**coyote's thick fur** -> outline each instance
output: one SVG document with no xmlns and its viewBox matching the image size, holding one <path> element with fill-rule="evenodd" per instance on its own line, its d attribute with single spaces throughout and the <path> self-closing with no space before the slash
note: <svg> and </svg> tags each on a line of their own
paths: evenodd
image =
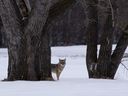
<svg viewBox="0 0 128 96">
<path fill-rule="evenodd" d="M 59 79 L 60 75 L 64 68 L 66 64 L 66 59 L 59 59 L 59 63 L 55 64 L 51 64 L 51 67 L 52 73 L 55 73 L 58 81 Z"/>
</svg>

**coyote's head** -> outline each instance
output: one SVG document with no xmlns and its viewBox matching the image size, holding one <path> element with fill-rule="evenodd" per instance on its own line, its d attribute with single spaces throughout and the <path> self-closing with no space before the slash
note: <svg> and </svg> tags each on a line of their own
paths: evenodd
<svg viewBox="0 0 128 96">
<path fill-rule="evenodd" d="M 66 59 L 59 59 L 59 64 L 65 65 L 66 63 Z"/>
</svg>

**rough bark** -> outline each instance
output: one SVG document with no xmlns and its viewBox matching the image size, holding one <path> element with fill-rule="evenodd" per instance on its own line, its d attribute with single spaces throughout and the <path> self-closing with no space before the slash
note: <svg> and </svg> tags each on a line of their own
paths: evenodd
<svg viewBox="0 0 128 96">
<path fill-rule="evenodd" d="M 127 32 L 123 32 L 123 33 L 117 44 L 117 45 L 111 57 L 111 63 L 109 77 L 112 77 L 110 78 L 114 79 L 114 77 L 118 68 L 124 53 L 127 47 L 128 43 L 128 33 Z"/>
<path fill-rule="evenodd" d="M 110 69 L 109 71 L 111 64 L 110 66 L 111 60 L 112 45 L 113 41 L 113 29 L 112 10 L 108 1 L 104 1 L 104 2 L 106 6 L 102 6 L 107 10 L 105 11 L 104 12 L 104 17 L 106 17 L 105 23 L 103 27 L 103 33 L 102 31 L 100 46 L 101 44 L 100 48 L 98 60 L 98 64 L 97 66 L 98 70 L 97 68 L 98 74 L 97 74 L 98 76 L 96 77 L 103 78 L 109 78 L 109 73 Z"/>
<path fill-rule="evenodd" d="M 35 63 L 35 59 L 36 49 L 37 48 L 41 46 L 43 46 L 39 44 L 40 38 L 44 38 L 42 37 L 40 37 L 44 26 L 46 22 L 48 16 L 48 12 L 49 12 L 50 7 L 49 3 L 50 4 L 48 0 L 45 0 L 41 1 L 36 1 L 34 11 L 33 9 L 31 13 L 32 17 L 29 18 L 29 22 L 27 27 L 25 28 L 25 32 L 27 40 L 27 50 L 28 58 L 27 56 L 28 60 L 27 58 L 28 69 L 29 67 L 28 72 L 28 78 L 31 80 L 37 80 L 37 78 L 36 73 L 34 68 L 35 64 L 33 63 Z M 41 54 L 44 55 L 46 54 Z"/>
<path fill-rule="evenodd" d="M 8 35 L 9 43 L 9 59 L 8 76 L 8 80 L 39 80 L 36 75 L 37 75 L 34 68 L 35 64 L 34 65 L 35 59 L 35 54 L 39 56 L 40 55 L 42 55 L 42 54 L 36 54 L 35 51 L 37 47 L 40 47 L 39 43 L 38 43 L 41 37 L 39 36 L 41 36 L 44 25 L 47 19 L 48 11 L 50 7 L 49 2 L 48 0 L 40 0 L 36 1 L 34 9 L 33 9 L 27 24 L 24 29 L 25 30 L 21 30 L 23 29 L 21 23 L 22 18 L 18 18 L 19 16 L 17 15 L 19 15 L 17 11 L 18 8 L 15 1 L 11 0 L 1 0 L 0 3 L 0 7 L 2 20 L 5 28 Z M 27 48 L 27 52 L 23 51 Z M 43 56 L 45 57 L 45 54 L 47 55 L 47 53 L 46 52 Z M 27 44 L 23 44 L 26 42 L 24 40 L 28 41 L 25 43 Z M 47 60 L 49 61 L 48 64 L 50 61 L 50 59 Z M 49 77 L 51 78 L 51 73 Z M 49 56 L 50 54 L 48 52 L 48 54 Z M 48 39 L 48 37 L 45 38 Z M 36 42 L 35 40 L 36 38 Z M 41 46 L 43 46 L 42 44 Z M 49 52 L 49 50 L 47 51 Z M 32 47 L 34 48 L 31 48 Z M 21 53 L 22 52 L 24 53 Z M 24 61 L 26 62 L 23 62 Z M 22 65 L 23 64 L 25 65 Z"/>
<path fill-rule="evenodd" d="M 88 22 L 87 28 L 86 32 L 87 30 L 87 54 L 86 59 L 87 67 L 89 75 L 89 78 L 94 78 L 95 76 L 95 69 L 97 65 L 97 46 L 98 30 L 98 21 L 97 8 L 98 0 L 86 0 L 87 9 L 86 14 Z"/>
<path fill-rule="evenodd" d="M 41 37 L 41 41 L 44 41 L 40 43 L 42 44 L 41 45 L 38 49 L 40 50 L 36 50 L 40 53 L 43 54 L 48 54 L 44 56 L 45 55 L 41 55 L 39 58 L 39 60 L 40 68 L 39 68 L 41 76 L 40 74 L 40 80 L 50 80 L 49 76 L 51 76 L 51 51 L 50 44 L 50 40 L 49 36 L 50 38 L 49 34 L 50 35 L 47 30 L 48 23 L 46 23 L 44 29 L 42 31 Z M 42 62 L 43 61 L 45 62 Z"/>
<path fill-rule="evenodd" d="M 5 29 L 8 41 L 9 46 L 8 44 L 9 51 L 8 49 L 9 55 L 9 60 L 8 75 L 8 79 L 11 80 L 15 80 L 16 78 L 18 79 L 20 75 L 18 73 L 18 66 L 20 66 L 19 63 L 21 59 L 19 59 L 19 55 L 21 40 L 21 36 L 22 32 L 20 28 L 20 23 L 21 23 L 17 10 L 14 9 L 17 7 L 15 1 L 9 0 L 0 0 L 0 8 L 2 21 Z M 13 5 L 15 6 L 12 6 Z"/>
</svg>

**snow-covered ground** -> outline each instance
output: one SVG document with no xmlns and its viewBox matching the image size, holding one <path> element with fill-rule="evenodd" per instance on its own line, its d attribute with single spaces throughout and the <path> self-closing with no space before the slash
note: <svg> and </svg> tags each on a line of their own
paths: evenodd
<svg viewBox="0 0 128 96">
<path fill-rule="evenodd" d="M 61 75 L 59 81 L 22 81 L 4 82 L 0 81 L 0 96 L 128 96 L 128 72 L 125 68 L 124 66 L 120 65 L 120 66 L 114 80 L 105 80 L 99 79 L 101 80 L 88 79 L 88 76 L 85 61 L 85 56 L 86 50 L 85 52 L 86 46 L 69 46 L 67 47 L 52 47 L 52 63 L 57 63 L 59 58 L 66 58 L 66 66 Z M 8 60 L 7 49 L 0 49 L 0 80 L 6 78 L 7 74 L 7 64 Z M 125 58 L 123 64 L 127 67 L 128 63 L 127 58 Z M 128 50 L 125 51 L 128 52 Z"/>
</svg>

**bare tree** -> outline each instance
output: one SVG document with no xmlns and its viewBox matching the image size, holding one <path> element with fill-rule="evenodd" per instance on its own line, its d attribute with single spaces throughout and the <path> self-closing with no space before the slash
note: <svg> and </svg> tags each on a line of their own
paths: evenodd
<svg viewBox="0 0 128 96">
<path fill-rule="evenodd" d="M 28 6 L 24 0 L 0 0 L 0 12 L 1 10 L 0 16 L 1 16 L 4 27 L 6 30 L 7 37 L 9 41 L 8 50 L 9 48 L 9 59 L 8 76 L 7 80 L 52 80 L 51 71 L 51 66 L 50 62 L 51 56 L 51 52 L 49 42 L 49 33 L 47 33 L 47 29 L 50 23 L 55 17 L 56 16 L 60 14 L 64 11 L 70 6 L 71 6 L 74 1 L 75 0 L 60 0 L 58 3 L 58 0 L 54 0 L 52 4 L 50 0 L 30 0 L 30 3 L 33 2 L 31 6 L 32 8 L 29 9 Z"/>
<path fill-rule="evenodd" d="M 115 3 L 113 0 L 113 2 L 110 0 L 100 0 L 102 1 L 94 0 L 81 0 L 83 4 L 82 4 L 85 10 L 86 14 L 88 18 L 87 35 L 88 36 L 87 43 L 87 54 L 86 59 L 87 67 L 89 75 L 89 78 L 102 78 L 106 79 L 108 78 L 113 79 L 120 63 L 123 56 L 123 55 L 128 43 L 127 36 L 128 36 L 127 33 L 128 27 L 126 26 L 120 39 L 117 44 L 116 48 L 112 54 L 113 35 L 113 29 L 115 25 L 114 18 L 114 12 L 113 7 Z M 98 32 L 98 28 L 99 20 L 101 20 L 97 17 L 102 13 L 105 19 L 104 20 L 103 31 L 101 37 L 100 47 L 99 54 L 97 54 L 97 48 Z M 99 12 L 99 9 L 102 10 L 100 14 Z"/>
</svg>

